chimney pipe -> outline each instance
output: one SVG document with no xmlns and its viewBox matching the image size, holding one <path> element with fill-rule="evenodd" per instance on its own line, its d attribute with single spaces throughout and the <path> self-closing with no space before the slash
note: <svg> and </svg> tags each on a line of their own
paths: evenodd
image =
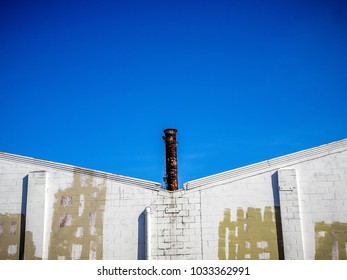
<svg viewBox="0 0 347 280">
<path fill-rule="evenodd" d="M 178 190 L 178 182 L 177 161 L 177 147 L 176 136 L 177 130 L 172 128 L 169 128 L 164 130 L 165 136 L 163 136 L 163 140 L 165 141 L 165 145 L 166 171 L 166 176 L 165 174 L 166 182 L 166 189 L 170 191 L 174 191 Z"/>
</svg>

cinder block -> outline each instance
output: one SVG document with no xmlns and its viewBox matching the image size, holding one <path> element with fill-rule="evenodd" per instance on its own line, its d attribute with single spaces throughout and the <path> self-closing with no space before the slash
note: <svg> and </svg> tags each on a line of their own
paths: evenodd
<svg viewBox="0 0 347 280">
<path fill-rule="evenodd" d="M 189 228 L 189 224 L 187 223 L 177 223 L 176 226 L 177 229 L 185 229 Z"/>
<path fill-rule="evenodd" d="M 172 234 L 175 236 L 183 235 L 183 229 L 174 229 L 171 231 L 171 235 Z"/>
<path fill-rule="evenodd" d="M 176 215 L 178 216 L 182 216 L 180 217 L 187 216 L 188 216 L 188 210 L 184 210 L 186 209 L 179 211 L 180 212 Z"/>
<path fill-rule="evenodd" d="M 182 242 L 180 242 L 176 241 L 178 242 L 173 242 L 172 244 L 172 248 L 176 249 L 180 249 L 184 248 L 184 243 Z"/>
<path fill-rule="evenodd" d="M 175 255 L 173 259 L 176 260 L 190 260 L 190 258 L 191 260 L 190 255 Z"/>
<path fill-rule="evenodd" d="M 201 205 L 196 203 L 195 205 L 194 203 L 194 209 L 197 210 L 201 211 Z"/>
<path fill-rule="evenodd" d="M 333 184 L 336 189 L 342 188 L 341 189 L 341 190 L 345 190 L 345 189 L 347 186 L 347 181 L 334 181 Z"/>
<path fill-rule="evenodd" d="M 190 236 L 188 235 L 183 235 L 179 236 L 176 236 L 177 243 L 178 242 L 188 242 L 190 240 Z"/>
<path fill-rule="evenodd" d="M 188 203 L 191 204 L 200 204 L 200 197 L 189 197 L 188 199 Z"/>
<path fill-rule="evenodd" d="M 182 232 L 183 234 L 181 235 L 188 236 L 192 236 L 199 235 L 200 233 L 200 228 L 199 230 L 191 228 L 187 229 L 184 229 L 184 232 Z M 193 224 L 188 224 L 191 225 Z"/>
<path fill-rule="evenodd" d="M 169 249 L 171 247 L 171 243 L 158 243 L 158 248 L 161 249 Z"/>
<path fill-rule="evenodd" d="M 190 210 L 188 211 L 192 210 L 195 210 L 195 205 L 193 204 L 188 204 L 186 205 L 177 205 L 183 208 L 180 209 Z"/>
<path fill-rule="evenodd" d="M 158 224 L 165 224 L 167 226 L 171 221 L 170 217 L 164 216 L 166 217 L 157 217 L 157 219 L 156 219 Z"/>
<path fill-rule="evenodd" d="M 180 248 L 182 249 L 177 249 L 177 254 L 182 255 L 189 255 L 191 252 L 191 250 L 186 248 Z"/>
<path fill-rule="evenodd" d="M 170 224 L 164 223 L 160 224 L 158 224 L 157 223 L 156 228 L 158 231 L 169 230 L 169 226 L 168 225 Z M 163 233 L 164 235 L 164 232 Z"/>
<path fill-rule="evenodd" d="M 197 229 L 201 228 L 201 226 L 199 222 L 195 222 L 193 223 L 189 223 L 188 225 L 189 229 Z"/>
<path fill-rule="evenodd" d="M 188 217 L 183 217 L 183 223 L 191 223 L 195 222 L 195 217 L 194 216 L 190 216 Z"/>
<path fill-rule="evenodd" d="M 188 202 L 188 198 L 186 197 L 181 197 L 176 199 L 176 204 L 181 204 L 186 205 L 190 204 Z"/>
<path fill-rule="evenodd" d="M 299 212 L 299 207 L 295 207 L 291 206 L 292 207 L 286 207 L 286 211 L 289 213 L 292 213 Z"/>
<path fill-rule="evenodd" d="M 189 211 L 189 216 L 200 216 L 201 212 L 200 210 L 193 210 Z"/>
<path fill-rule="evenodd" d="M 335 194 L 333 193 L 327 193 L 322 196 L 322 200 L 335 200 Z"/>
<path fill-rule="evenodd" d="M 173 198 L 169 198 L 165 197 L 162 202 L 162 204 L 164 204 L 172 207 L 176 207 L 176 200 Z"/>
</svg>

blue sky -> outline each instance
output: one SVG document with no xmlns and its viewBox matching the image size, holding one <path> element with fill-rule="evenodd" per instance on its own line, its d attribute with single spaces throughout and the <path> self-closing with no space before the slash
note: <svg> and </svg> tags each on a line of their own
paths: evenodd
<svg viewBox="0 0 347 280">
<path fill-rule="evenodd" d="M 0 150 L 139 178 L 162 182 L 164 170 L 164 156 L 163 129 L 173 127 L 178 129 L 179 181 L 184 182 L 337 140 L 347 138 L 347 2 L 342 0 L 260 1 L 188 1 L 172 0 L 158 1 L 4 1 L 0 3 L 0 91 L 1 99 L 0 122 Z"/>
</svg>

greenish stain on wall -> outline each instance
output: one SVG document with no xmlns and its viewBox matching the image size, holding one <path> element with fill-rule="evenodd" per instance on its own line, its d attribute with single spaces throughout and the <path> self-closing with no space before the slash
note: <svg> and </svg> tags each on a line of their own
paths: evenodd
<svg viewBox="0 0 347 280">
<path fill-rule="evenodd" d="M 315 259 L 322 260 L 329 260 L 333 259 L 340 260 L 346 260 L 347 258 L 346 252 L 347 242 L 347 223 L 335 222 L 330 224 L 323 222 L 319 222 L 315 224 L 315 244 L 316 246 Z"/>
<path fill-rule="evenodd" d="M 5 259 L 14 260 L 19 260 L 20 240 L 20 234 L 21 214 L 0 214 L 0 259 L 5 260 Z"/>
<path fill-rule="evenodd" d="M 106 180 L 95 177 L 91 175 L 85 175 L 78 172 L 80 170 L 76 169 L 73 176 L 73 182 L 72 187 L 66 189 L 58 192 L 55 195 L 54 211 L 52 219 L 52 225 L 48 259 L 103 259 L 103 254 L 102 250 L 103 246 L 103 217 L 106 195 Z"/>
<path fill-rule="evenodd" d="M 230 260 L 239 260 L 250 259 L 254 260 L 261 259 L 279 259 L 281 253 L 280 252 L 277 232 L 276 217 L 275 213 L 279 211 L 278 207 L 267 206 L 264 210 L 264 217 L 262 217 L 261 210 L 260 208 L 248 208 L 246 212 L 241 208 L 237 209 L 236 217 L 233 221 L 230 209 L 225 209 L 223 221 L 219 223 L 218 233 L 219 237 L 218 244 L 218 258 L 221 260 L 229 259 Z"/>
</svg>

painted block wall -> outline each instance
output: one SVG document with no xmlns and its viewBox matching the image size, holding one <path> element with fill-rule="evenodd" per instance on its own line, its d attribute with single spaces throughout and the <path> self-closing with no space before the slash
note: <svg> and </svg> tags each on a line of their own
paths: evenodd
<svg viewBox="0 0 347 280">
<path fill-rule="evenodd" d="M 30 166 L 20 165 L 10 161 L 2 159 L 0 159 L 0 259 L 19 259 L 23 251 L 24 242 L 21 242 L 21 236 L 25 221 L 24 217 L 26 209 L 26 201 L 21 198 L 26 196 L 28 181 L 28 175 L 30 171 Z"/>
<path fill-rule="evenodd" d="M 297 179 L 299 194 L 299 208 L 303 239 L 304 255 L 304 259 L 347 259 L 346 249 L 347 245 L 347 151 L 325 156 L 318 159 L 309 161 L 299 164 L 293 166 L 297 173 Z"/>
<path fill-rule="evenodd" d="M 347 235 L 347 140 L 342 141 L 319 147 L 192 181 L 185 184 L 185 189 L 175 192 L 164 191 L 158 183 L 8 154 L 0 153 L 0 259 L 145 259 L 145 208 L 151 207 L 151 258 L 157 260 L 188 259 L 346 259 Z"/>
<path fill-rule="evenodd" d="M 212 175 L 210 179 L 201 179 L 202 182 L 188 182 L 187 186 L 192 183 L 200 185 L 191 189 L 201 193 L 201 202 L 203 259 L 233 259 L 237 258 L 248 259 L 270 259 L 275 258 L 296 259 L 346 259 L 347 237 L 347 175 L 347 153 L 345 148 L 313 156 L 301 156 L 300 160 L 289 158 L 287 162 L 264 162 L 250 168 L 249 175 L 243 174 L 241 169 L 233 178 L 220 180 Z M 249 235 L 245 238 L 233 232 L 239 226 L 249 225 L 249 209 L 254 212 L 254 208 L 258 213 L 258 227 L 264 225 L 265 234 L 252 233 L 252 227 L 248 227 Z M 276 233 L 265 232 L 269 224 L 276 229 Z M 219 244 L 216 234 L 219 222 Z M 260 236 L 264 240 L 255 240 L 254 236 Z M 232 227 L 228 221 L 238 222 Z M 277 237 L 277 243 L 269 241 Z M 258 247 L 252 252 L 253 246 Z M 241 232 L 244 237 L 246 232 Z M 224 210 L 224 218 L 221 217 Z M 259 168 L 256 172 L 251 171 Z"/>
<path fill-rule="evenodd" d="M 159 187 L 158 183 L 120 176 L 109 179 L 107 174 L 75 167 L 67 166 L 39 160 L 28 160 L 19 156 L 6 155 L 0 161 L 0 259 L 144 259 L 144 225 L 143 210 L 155 200 Z"/>
<path fill-rule="evenodd" d="M 276 199 L 273 190 L 271 173 L 248 178 L 242 181 L 223 184 L 211 187 L 206 186 L 192 190 L 170 193 L 158 192 L 158 198 L 151 207 L 154 213 L 153 218 L 152 254 L 154 259 L 278 259 L 283 254 L 278 245 L 281 239 L 277 237 L 277 230 L 278 208 L 275 204 Z"/>
<path fill-rule="evenodd" d="M 238 181 L 222 183 L 221 185 L 201 190 L 202 223 L 203 243 L 204 259 L 278 259 L 282 253 L 278 243 L 281 242 L 281 237 L 277 233 L 279 225 L 275 222 L 278 217 L 278 202 L 276 190 L 272 180 L 273 172 L 267 172 L 267 173 L 242 179 Z"/>
<path fill-rule="evenodd" d="M 181 259 L 185 259 L 189 260 L 194 259 L 202 259 L 203 257 L 201 244 L 201 206 L 199 194 L 195 192 L 191 192 L 187 193 L 183 191 L 178 191 L 173 193 L 162 191 L 160 191 L 151 208 L 153 212 L 152 225 L 153 229 L 152 238 L 152 258 L 160 260 Z"/>
</svg>

